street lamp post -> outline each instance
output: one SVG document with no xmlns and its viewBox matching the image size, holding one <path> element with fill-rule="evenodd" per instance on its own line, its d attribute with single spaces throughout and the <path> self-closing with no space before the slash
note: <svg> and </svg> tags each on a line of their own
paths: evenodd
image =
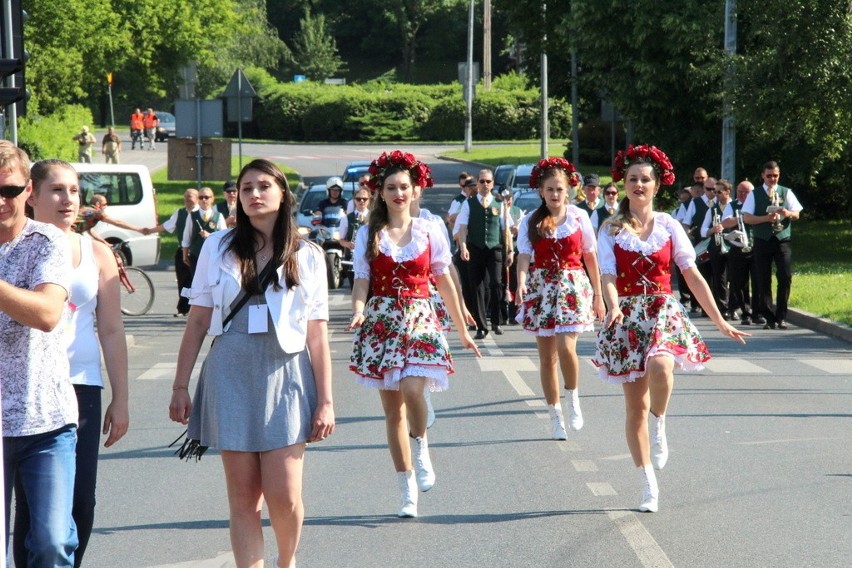
<svg viewBox="0 0 852 568">
<path fill-rule="evenodd" d="M 540 154 L 542 159 L 548 157 L 549 150 L 548 146 L 549 138 L 548 93 L 548 68 L 546 46 L 547 36 L 545 31 L 542 39 L 541 62 L 541 139 Z M 542 2 L 542 9 L 544 24 L 546 27 L 546 2 Z"/>
</svg>

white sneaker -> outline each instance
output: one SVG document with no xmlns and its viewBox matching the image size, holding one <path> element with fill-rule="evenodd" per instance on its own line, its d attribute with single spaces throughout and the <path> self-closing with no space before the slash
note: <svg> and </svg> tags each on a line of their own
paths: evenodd
<svg viewBox="0 0 852 568">
<path fill-rule="evenodd" d="M 426 402 L 427 410 L 427 429 L 432 427 L 434 423 L 436 418 L 434 408 L 432 402 L 431 396 L 431 392 L 428 386 L 424 388 L 424 397 Z"/>
<path fill-rule="evenodd" d="M 651 465 L 638 468 L 639 474 L 643 484 L 643 492 L 642 501 L 637 509 L 642 512 L 652 512 L 654 513 L 658 511 L 658 503 L 659 491 L 657 482 L 653 467 Z"/>
<path fill-rule="evenodd" d="M 414 475 L 414 471 L 409 470 L 405 472 L 398 472 L 398 480 L 401 493 L 401 507 L 397 517 L 406 518 L 410 518 L 417 517 L 417 487 Z"/>
<path fill-rule="evenodd" d="M 578 390 L 574 389 L 572 390 L 566 390 L 566 402 L 568 413 L 568 423 L 571 429 L 578 432 L 584 425 L 584 421 L 579 402 Z"/>
<path fill-rule="evenodd" d="M 567 440 L 567 433 L 565 429 L 564 417 L 562 411 L 561 404 L 557 404 L 549 407 L 552 430 L 552 439 L 557 440 Z"/>
<path fill-rule="evenodd" d="M 414 460 L 417 484 L 421 492 L 425 492 L 431 489 L 435 483 L 436 477 L 432 465 L 429 453 L 428 444 L 426 437 L 415 437 Z"/>
<path fill-rule="evenodd" d="M 651 444 L 651 459 L 653 464 L 656 469 L 661 470 L 666 465 L 668 457 L 668 449 L 665 431 L 665 415 L 657 416 L 650 412 L 649 436 Z"/>
</svg>

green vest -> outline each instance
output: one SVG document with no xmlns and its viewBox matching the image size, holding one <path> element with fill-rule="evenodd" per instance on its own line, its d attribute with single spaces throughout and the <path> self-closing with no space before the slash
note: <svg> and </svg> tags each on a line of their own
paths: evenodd
<svg viewBox="0 0 852 568">
<path fill-rule="evenodd" d="M 500 207 L 500 203 L 492 198 L 491 203 L 488 209 L 484 208 L 479 201 L 476 195 L 467 200 L 470 215 L 469 216 L 468 225 L 467 244 L 483 248 L 496 248 L 501 244 L 502 238 L 499 215 Z"/>
<path fill-rule="evenodd" d="M 689 234 L 695 243 L 701 240 L 701 229 L 705 217 L 709 207 L 704 200 L 703 197 L 693 198 L 694 210 L 694 214 L 691 220 Z"/>
<path fill-rule="evenodd" d="M 175 233 L 178 238 L 178 244 L 179 246 L 184 233 L 187 220 L 189 215 L 189 211 L 184 208 L 178 210 L 175 228 Z"/>
<path fill-rule="evenodd" d="M 360 221 L 360 216 L 354 211 L 347 214 L 348 227 L 347 225 L 347 233 L 344 237 L 344 240 L 348 241 L 352 241 L 359 228 L 366 224 Z"/>
<path fill-rule="evenodd" d="M 204 223 L 201 210 L 194 211 L 190 217 L 192 224 L 190 245 L 189 250 L 190 254 L 197 258 L 199 255 L 205 239 L 202 238 L 200 234 L 202 228 L 208 232 L 213 232 L 217 231 L 218 222 L 221 214 L 214 208 L 208 221 Z"/>
<path fill-rule="evenodd" d="M 590 218 L 592 214 L 595 210 L 599 210 L 603 208 L 605 204 L 605 200 L 599 200 L 600 204 L 594 209 L 589 206 L 587 201 L 583 200 L 583 201 L 577 204 L 576 206 L 581 209 L 587 212 Z M 599 216 L 600 216 L 600 211 L 598 212 Z"/>
<path fill-rule="evenodd" d="M 789 217 L 780 220 L 783 230 L 776 233 L 773 230 L 773 222 L 765 222 L 752 225 L 753 236 L 757 239 L 768 241 L 773 235 L 780 241 L 790 240 L 791 236 L 791 221 Z M 754 199 L 754 214 L 758 216 L 766 215 L 766 208 L 772 204 L 769 197 L 762 186 L 752 191 Z M 781 186 L 776 186 L 776 191 L 778 195 L 780 205 L 784 205 L 789 188 Z"/>
</svg>

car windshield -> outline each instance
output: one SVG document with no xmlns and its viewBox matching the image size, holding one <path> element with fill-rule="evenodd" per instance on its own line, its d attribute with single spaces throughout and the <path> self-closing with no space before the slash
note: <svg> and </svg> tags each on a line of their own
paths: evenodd
<svg viewBox="0 0 852 568">
<path fill-rule="evenodd" d="M 155 113 L 160 122 L 166 122 L 171 123 L 175 122 L 175 116 L 169 112 L 161 111 L 155 111 Z"/>
<path fill-rule="evenodd" d="M 326 188 L 323 186 L 315 188 L 311 188 L 303 197 L 299 209 L 300 212 L 306 213 L 316 211 L 320 202 L 328 196 Z M 345 188 L 342 194 L 343 199 L 350 200 L 352 196 L 352 188 Z"/>
<path fill-rule="evenodd" d="M 514 200 L 514 205 L 516 206 L 526 213 L 529 213 L 541 205 L 541 199 L 537 191 L 529 191 L 518 195 Z"/>
<path fill-rule="evenodd" d="M 364 165 L 352 165 L 347 168 L 344 174 L 343 179 L 344 183 L 353 182 L 357 182 L 359 178 L 363 175 L 368 173 L 369 168 L 369 164 Z"/>
<path fill-rule="evenodd" d="M 494 170 L 495 187 L 499 187 L 507 184 L 515 167 L 516 166 L 504 166 L 500 165 Z"/>
<path fill-rule="evenodd" d="M 515 173 L 515 177 L 513 183 L 514 188 L 523 190 L 529 188 L 529 181 L 531 176 L 532 170 L 532 166 L 519 166 Z"/>
</svg>

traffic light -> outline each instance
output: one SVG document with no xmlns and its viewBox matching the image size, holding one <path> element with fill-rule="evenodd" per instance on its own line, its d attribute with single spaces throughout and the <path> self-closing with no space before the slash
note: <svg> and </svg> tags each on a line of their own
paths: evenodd
<svg viewBox="0 0 852 568">
<path fill-rule="evenodd" d="M 0 24 L 0 45 L 3 57 L 0 61 L 0 78 L 2 82 L 0 89 L 0 108 L 4 109 L 12 104 L 16 104 L 17 117 L 24 116 L 26 111 L 26 101 L 29 95 L 25 85 L 25 67 L 29 54 L 24 50 L 23 41 L 23 27 L 27 19 L 27 15 L 22 6 L 22 0 L 12 0 L 8 4 L 2 1 L 3 12 Z M 9 48 L 6 35 L 6 24 L 7 18 L 4 10 L 7 5 L 11 5 L 11 52 Z"/>
</svg>

